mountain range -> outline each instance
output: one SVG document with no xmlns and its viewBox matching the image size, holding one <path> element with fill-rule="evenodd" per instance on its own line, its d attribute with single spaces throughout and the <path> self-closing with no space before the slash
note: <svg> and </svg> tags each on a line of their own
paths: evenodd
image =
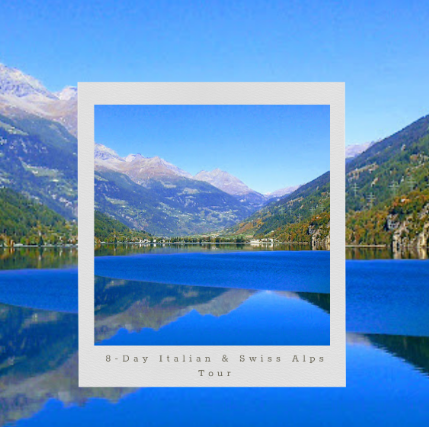
<svg viewBox="0 0 429 427">
<path fill-rule="evenodd" d="M 95 199 L 96 209 L 108 214 L 130 227 L 147 231 L 153 234 L 167 236 L 197 234 L 202 234 L 223 229 L 248 216 L 258 207 L 235 195 L 230 194 L 204 181 L 196 179 L 189 173 L 158 157 L 147 158 L 139 154 L 131 154 L 123 158 L 111 149 L 99 144 L 95 144 Z"/>
<path fill-rule="evenodd" d="M 170 236 L 206 233 L 212 231 L 219 231 L 244 219 L 256 210 L 262 207 L 267 201 L 293 190 L 294 187 L 282 190 L 271 195 L 264 195 L 253 190 L 236 177 L 222 170 L 202 171 L 194 176 L 187 172 L 159 157 L 145 157 L 140 154 L 130 154 L 124 157 L 119 156 L 115 151 L 96 142 L 94 154 L 96 177 L 96 208 L 132 227 L 146 230 L 154 234 Z"/>
<path fill-rule="evenodd" d="M 159 157 L 145 157 L 140 154 L 131 154 L 123 158 L 107 147 L 97 143 L 95 150 L 95 165 L 96 209 L 132 228 L 166 236 L 209 233 L 214 231 L 253 236 L 313 240 L 313 236 L 327 237 L 326 230 L 329 225 L 329 172 L 300 187 L 288 187 L 269 194 L 258 193 L 237 178 L 219 169 L 191 174 Z M 50 92 L 37 80 L 16 69 L 0 65 L 0 185 L 23 195 L 36 205 L 44 205 L 46 209 L 33 208 L 47 219 L 56 217 L 49 210 L 61 215 L 66 221 L 61 228 L 77 217 L 77 155 L 76 124 L 77 90 L 69 86 L 58 92 Z M 347 147 L 347 242 L 351 244 L 426 245 L 428 238 L 429 119 L 427 115 L 391 136 L 371 143 Z M 23 200 L 18 195 L 9 198 L 18 206 L 9 205 L 9 211 L 14 213 Z M 7 224 L 9 230 L 24 229 L 19 225 Z M 33 233 L 37 228 L 32 225 L 29 229 Z M 49 231 L 50 224 L 42 225 Z"/>
<path fill-rule="evenodd" d="M 122 158 L 106 147 L 97 143 L 95 151 L 96 181 L 96 204 L 97 208 L 130 227 L 168 235 L 181 235 L 208 232 L 221 229 L 243 219 L 260 207 L 271 197 L 253 191 L 235 177 L 224 172 L 216 179 L 217 170 L 195 176 L 158 157 L 148 158 L 138 154 L 132 154 Z M 58 92 L 50 92 L 36 79 L 17 69 L 0 65 L 0 186 L 9 188 L 58 213 L 68 220 L 77 219 L 77 89 L 70 86 Z"/>
<path fill-rule="evenodd" d="M 282 197 L 296 190 L 300 186 L 293 186 L 280 189 L 271 193 L 262 194 L 252 189 L 236 177 L 229 173 L 218 168 L 211 171 L 202 170 L 194 176 L 176 166 L 157 156 L 153 157 L 145 157 L 140 154 L 130 154 L 125 157 L 121 157 L 113 150 L 96 142 L 94 156 L 96 170 L 113 170 L 125 174 L 138 184 L 148 187 L 151 185 L 151 180 L 173 180 L 180 177 L 205 182 L 233 196 L 243 203 L 247 203 L 256 207 L 260 207 L 270 199 Z"/>
</svg>

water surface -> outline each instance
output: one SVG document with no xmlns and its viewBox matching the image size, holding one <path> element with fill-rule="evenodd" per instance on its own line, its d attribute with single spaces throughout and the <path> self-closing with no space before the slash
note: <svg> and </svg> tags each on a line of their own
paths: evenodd
<svg viewBox="0 0 429 427">
<path fill-rule="evenodd" d="M 326 251 L 296 251 L 234 252 L 214 253 L 168 253 L 111 257 L 96 257 L 95 262 L 95 274 L 99 276 L 121 279 L 196 286 L 225 287 L 244 289 L 249 289 L 330 293 L 330 253 Z"/>
<path fill-rule="evenodd" d="M 347 261 L 347 388 L 237 389 L 181 389 L 78 388 L 77 314 L 59 310 L 65 305 L 77 308 L 77 271 L 71 283 L 75 291 L 57 298 L 53 289 L 70 273 L 62 270 L 50 270 L 51 278 L 27 274 L 25 280 L 20 279 L 22 272 L 17 270 L 6 278 L 0 274 L 0 301 L 5 301 L 11 292 L 18 293 L 22 286 L 33 286 L 36 290 L 26 300 L 22 292 L 22 300 L 28 308 L 0 304 L 1 335 L 0 344 L 0 425 L 33 426 L 94 426 L 177 425 L 179 419 L 182 425 L 214 426 L 225 425 L 263 426 L 272 425 L 316 426 L 425 426 L 429 419 L 429 341 L 425 313 L 429 312 L 428 261 Z M 320 293 L 298 293 L 300 298 L 314 305 L 315 309 L 326 311 L 326 302 Z M 111 305 L 112 314 L 130 306 L 129 298 L 117 299 L 117 306 Z M 43 310 L 31 307 L 35 304 L 42 304 L 45 294 L 52 294 Z M 110 313 L 103 311 L 107 319 Z"/>
<path fill-rule="evenodd" d="M 330 299 L 329 294 L 312 294 L 281 291 L 260 291 L 254 290 L 199 286 L 173 285 L 96 277 L 95 286 L 95 342 L 100 345 L 330 345 L 330 321 L 329 317 Z"/>
</svg>

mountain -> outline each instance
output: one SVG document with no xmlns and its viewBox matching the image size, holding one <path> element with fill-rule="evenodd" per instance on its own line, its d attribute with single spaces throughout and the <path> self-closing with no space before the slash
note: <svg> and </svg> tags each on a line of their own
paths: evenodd
<svg viewBox="0 0 429 427">
<path fill-rule="evenodd" d="M 0 114 L 0 185 L 23 193 L 35 200 L 40 202 L 68 219 L 76 218 L 77 212 L 77 140 L 59 123 L 31 114 L 12 118 Z"/>
<path fill-rule="evenodd" d="M 55 94 L 59 100 L 66 101 L 73 100 L 77 99 L 77 88 L 75 87 L 70 86 L 66 86 L 63 90 L 55 93 Z"/>
<path fill-rule="evenodd" d="M 254 205 L 242 197 L 236 197 L 202 180 L 193 179 L 192 175 L 159 157 L 148 158 L 138 154 L 131 154 L 122 159 L 115 151 L 101 144 L 96 144 L 95 151 L 96 189 L 96 205 L 99 210 L 110 215 L 130 227 L 145 230 L 156 235 L 168 236 L 196 234 L 203 234 L 214 231 L 218 231 L 250 215 L 255 209 Z"/>
<path fill-rule="evenodd" d="M 157 236 L 171 236 L 197 234 L 203 234 L 222 229 L 235 223 L 247 217 L 252 211 L 250 207 L 246 207 L 232 196 L 204 182 L 175 176 L 171 180 L 164 177 L 160 180 L 152 179 L 146 181 L 144 186 L 135 182 L 127 175 L 114 170 L 103 169 L 95 171 L 95 207 L 101 212 L 106 213 L 130 227 L 146 231 Z"/>
<path fill-rule="evenodd" d="M 115 151 L 101 144 L 95 143 L 94 150 L 94 157 L 95 169 L 106 169 L 119 170 L 120 164 L 125 163 L 125 160 L 118 155 Z"/>
<path fill-rule="evenodd" d="M 18 70 L 0 65 L 0 185 L 19 192 L 35 201 L 44 205 L 70 220 L 77 217 L 77 155 L 76 124 L 77 90 L 69 86 L 57 93 L 50 92 L 37 80 Z M 168 235 L 202 233 L 220 229 L 248 216 L 252 211 L 251 206 L 240 203 L 236 199 L 208 184 L 193 180 L 191 175 L 158 157 L 146 158 L 138 154 L 123 159 L 107 147 L 97 144 L 95 151 L 95 161 L 97 172 L 96 186 L 101 192 L 96 197 L 96 205 L 128 227 L 151 231 Z M 117 196 L 124 190 L 126 195 L 121 199 Z"/>
<path fill-rule="evenodd" d="M 123 158 L 112 150 L 100 144 L 95 145 L 95 166 L 96 208 L 130 228 L 165 236 L 203 234 L 221 230 L 243 220 L 265 204 L 269 198 L 251 189 L 237 178 L 218 169 L 210 172 L 201 172 L 194 177 L 187 172 L 159 157 L 148 158 L 138 154 L 131 154 Z M 58 92 L 50 92 L 36 79 L 18 70 L 0 64 L 0 186 L 10 188 L 56 212 L 68 220 L 76 219 L 77 211 L 77 98 L 77 88 L 67 87 Z"/>
<path fill-rule="evenodd" d="M 77 141 L 75 136 L 77 131 L 77 94 L 75 89 L 69 87 L 58 93 L 49 92 L 38 80 L 18 70 L 0 64 L 0 186 L 11 188 L 43 204 L 68 219 L 76 218 L 77 212 Z"/>
<path fill-rule="evenodd" d="M 369 143 L 357 144 L 349 145 L 345 147 L 345 154 L 346 160 L 351 159 L 357 156 L 365 151 L 376 143 L 380 141 L 381 140 L 376 140 L 378 141 L 367 142 Z"/>
<path fill-rule="evenodd" d="M 301 186 L 295 191 L 279 200 L 275 200 L 257 211 L 244 221 L 225 231 L 225 235 L 242 235 L 247 237 L 270 238 L 285 242 L 305 243 L 329 248 L 330 208 L 330 199 L 329 195 L 330 183 L 330 172 L 326 173 L 306 184 Z"/>
<path fill-rule="evenodd" d="M 372 146 L 360 155 L 350 161 L 346 166 L 346 205 L 347 209 L 346 226 L 346 240 L 348 244 L 358 245 L 365 244 L 384 244 L 399 249 L 409 246 L 428 246 L 429 235 L 429 114 Z"/>
<path fill-rule="evenodd" d="M 136 155 L 127 156 L 126 161 L 117 165 L 119 170 L 128 176 L 135 182 L 141 185 L 150 186 L 150 180 L 162 180 L 171 181 L 177 179 L 185 178 L 192 179 L 192 175 L 185 171 L 157 156 L 150 158 L 143 157 L 140 154 Z"/>
<path fill-rule="evenodd" d="M 295 191 L 301 186 L 298 185 L 296 186 L 291 186 L 280 189 L 270 193 L 266 193 L 265 195 L 267 199 L 274 199 L 274 198 L 278 199 L 283 197 L 294 192 Z"/>
<path fill-rule="evenodd" d="M 255 207 L 260 207 L 267 201 L 265 196 L 253 190 L 236 177 L 217 168 L 209 172 L 204 170 L 195 175 L 194 179 L 206 182 L 227 193 L 235 197 L 240 201 L 251 205 Z"/>
<path fill-rule="evenodd" d="M 360 155 L 350 161 L 346 166 L 346 180 L 347 210 L 359 211 L 368 207 L 368 196 L 373 195 L 371 205 L 375 206 L 392 200 L 395 195 L 405 194 L 415 189 L 423 189 L 427 188 L 428 176 L 427 172 L 429 151 L 428 141 L 429 131 L 429 115 L 420 119 L 398 132 L 374 145 Z"/>
<path fill-rule="evenodd" d="M 77 136 L 77 88 L 65 87 L 62 91 L 55 93 L 49 91 L 36 79 L 28 75 L 17 69 L 0 64 L 0 113 L 12 119 L 20 119 L 27 116 L 28 114 L 55 121 L 63 126 L 73 135 Z"/>
<path fill-rule="evenodd" d="M 150 180 L 165 180 L 170 181 L 175 179 L 186 178 L 192 179 L 192 175 L 172 164 L 157 156 L 150 158 L 144 157 L 140 154 L 131 154 L 122 159 L 115 151 L 101 144 L 96 143 L 95 146 L 95 168 L 99 170 L 108 169 L 117 171 L 125 174 L 138 184 L 145 186 L 150 186 Z"/>
<path fill-rule="evenodd" d="M 96 144 L 95 152 L 96 186 L 96 208 L 100 211 L 108 214 L 130 227 L 169 237 L 180 235 L 203 234 L 224 229 L 236 224 L 231 230 L 232 234 L 250 233 L 259 234 L 273 233 L 275 228 L 302 219 L 310 219 L 310 212 L 313 205 L 321 212 L 329 207 L 326 195 L 329 190 L 329 175 L 313 182 L 300 187 L 293 192 L 293 186 L 271 195 L 272 202 L 261 210 L 251 215 L 267 201 L 268 197 L 254 191 L 237 178 L 219 168 L 210 172 L 202 171 L 193 177 L 188 173 L 158 157 L 150 158 L 132 154 L 122 159 L 116 152 L 101 144 Z M 305 193 L 307 200 L 302 206 L 289 199 L 287 192 L 296 194 L 300 201 Z M 315 217 L 312 232 L 318 222 Z M 249 225 L 257 221 L 257 226 Z M 286 206 L 289 213 L 285 214 Z M 284 196 L 279 199 L 278 194 Z M 327 221 L 322 221 L 325 226 Z"/>
</svg>

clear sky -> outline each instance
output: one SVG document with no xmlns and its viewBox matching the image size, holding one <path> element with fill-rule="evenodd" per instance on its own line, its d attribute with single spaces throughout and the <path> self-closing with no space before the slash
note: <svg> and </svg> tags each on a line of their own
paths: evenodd
<svg viewBox="0 0 429 427">
<path fill-rule="evenodd" d="M 79 81 L 346 81 L 346 143 L 361 143 L 389 135 L 429 112 L 429 88 L 428 81 L 429 59 L 429 2 L 410 0 L 347 1 L 223 0 L 212 1 L 130 0 L 79 0 L 71 1 L 1 0 L 0 5 L 0 62 L 17 67 L 38 78 L 51 90 L 57 90 L 66 85 L 75 85 Z"/>
<path fill-rule="evenodd" d="M 95 106 L 95 141 L 115 150 L 122 156 L 139 153 L 146 157 L 159 156 L 194 175 L 202 170 L 222 169 L 236 176 L 256 191 L 263 193 L 270 192 L 288 186 L 306 183 L 330 169 L 330 106 L 237 106 Z"/>
</svg>

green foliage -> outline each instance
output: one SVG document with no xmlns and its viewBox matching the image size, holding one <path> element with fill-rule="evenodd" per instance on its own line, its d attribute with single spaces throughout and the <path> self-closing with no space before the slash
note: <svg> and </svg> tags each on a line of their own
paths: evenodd
<svg viewBox="0 0 429 427">
<path fill-rule="evenodd" d="M 346 201 L 347 211 L 362 211 L 370 208 L 368 200 L 371 193 L 374 197 L 373 206 L 383 209 L 391 203 L 395 197 L 407 194 L 414 190 L 423 190 L 429 187 L 429 116 L 426 116 L 393 135 L 375 144 L 369 149 L 348 163 L 346 167 Z"/>
<path fill-rule="evenodd" d="M 108 242 L 112 243 L 123 242 L 138 242 L 141 240 L 150 239 L 151 235 L 143 231 L 133 230 L 119 221 L 104 214 L 98 211 L 95 211 L 94 226 L 95 239 L 101 242 Z"/>
<path fill-rule="evenodd" d="M 346 201 L 347 210 L 346 223 L 346 243 L 353 245 L 392 245 L 394 235 L 403 243 L 415 245 L 417 236 L 424 230 L 425 225 L 428 221 L 427 208 L 429 201 L 429 115 L 413 123 L 395 134 L 375 144 L 365 152 L 358 156 L 347 164 Z M 368 202 L 370 195 L 374 196 L 374 201 L 372 205 Z"/>
<path fill-rule="evenodd" d="M 417 190 L 409 192 L 407 196 L 396 197 L 388 206 L 382 208 L 378 207 L 368 210 L 347 213 L 346 220 L 346 243 L 350 245 L 383 245 L 390 246 L 393 241 L 393 237 L 395 233 L 408 244 L 415 244 L 415 240 L 418 235 L 424 231 L 425 227 L 429 222 L 429 188 L 423 191 Z"/>
<path fill-rule="evenodd" d="M 252 235 L 258 238 L 272 238 L 284 242 L 300 242 L 311 243 L 313 233 L 318 232 L 317 239 L 324 239 L 329 233 L 329 225 L 330 199 L 329 195 L 330 185 L 330 173 L 328 172 L 299 188 L 294 192 L 279 200 L 271 203 L 255 213 L 246 220 L 227 230 L 225 234 L 242 235 Z"/>
<path fill-rule="evenodd" d="M 321 242 L 329 235 L 330 229 L 330 212 L 323 212 L 299 223 L 288 223 L 275 229 L 269 235 L 269 237 L 282 242 L 293 242 L 306 243 L 310 244 L 314 234 L 317 238 L 317 242 Z M 266 236 L 262 234 L 258 234 L 254 237 L 261 238 Z"/>
<path fill-rule="evenodd" d="M 76 243 L 77 239 L 77 225 L 67 221 L 60 215 L 40 203 L 31 200 L 25 196 L 7 188 L 0 188 L 0 203 L 2 207 L 0 211 L 0 245 L 10 245 L 10 242 L 36 245 L 70 243 Z"/>
</svg>

